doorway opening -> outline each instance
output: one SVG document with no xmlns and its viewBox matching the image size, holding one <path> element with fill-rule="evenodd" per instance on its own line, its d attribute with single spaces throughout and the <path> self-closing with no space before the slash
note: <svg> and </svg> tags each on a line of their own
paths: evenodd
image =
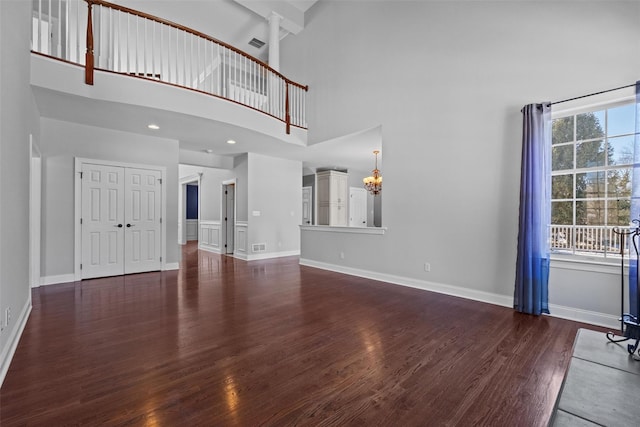
<svg viewBox="0 0 640 427">
<path fill-rule="evenodd" d="M 183 245 L 190 241 L 198 241 L 199 245 L 200 235 L 201 205 L 201 173 L 193 175 L 187 176 L 180 178 L 179 184 L 179 201 L 178 244 Z"/>
</svg>

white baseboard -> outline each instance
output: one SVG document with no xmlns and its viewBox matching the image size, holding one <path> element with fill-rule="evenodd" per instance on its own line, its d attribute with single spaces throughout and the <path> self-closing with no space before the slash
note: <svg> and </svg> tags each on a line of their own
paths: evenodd
<svg viewBox="0 0 640 427">
<path fill-rule="evenodd" d="M 449 285 L 405 277 L 352 268 L 305 259 L 300 259 L 300 264 L 303 265 L 385 282 L 439 293 L 493 304 L 513 308 L 513 297 Z M 579 322 L 618 329 L 620 324 L 617 316 L 575 308 L 549 304 L 550 316 Z"/>
<path fill-rule="evenodd" d="M 163 266 L 163 271 L 174 270 L 179 270 L 179 262 L 176 262 L 172 263 L 165 263 L 164 268 Z"/>
<path fill-rule="evenodd" d="M 244 253 L 234 252 L 233 257 L 242 260 L 249 261 L 269 259 L 292 256 L 299 256 L 301 251 L 283 251 L 281 252 L 273 252 L 253 254 L 248 254 Z"/>
<path fill-rule="evenodd" d="M 292 256 L 299 256 L 301 251 L 297 250 L 298 251 L 292 251 L 272 252 L 252 254 L 246 255 L 245 259 L 249 261 L 276 258 Z"/>
<path fill-rule="evenodd" d="M 61 275 L 47 276 L 42 277 L 40 282 L 41 286 L 51 285 L 55 284 L 68 283 L 76 281 L 74 274 L 65 274 Z M 173 263 L 165 263 L 163 267 L 163 271 L 174 270 L 179 270 L 179 262 Z"/>
<path fill-rule="evenodd" d="M 70 274 L 56 275 L 50 276 L 46 276 L 42 277 L 40 282 L 41 286 L 51 285 L 54 284 L 67 283 L 76 281 L 74 273 Z"/>
<path fill-rule="evenodd" d="M 618 330 L 620 326 L 619 316 L 615 316 L 609 314 L 591 311 L 576 308 L 550 304 L 549 305 L 550 316 L 601 326 Z"/>
<path fill-rule="evenodd" d="M 481 291 L 417 279 L 358 269 L 331 264 L 305 259 L 300 259 L 300 264 L 332 271 L 385 282 L 439 293 L 493 304 L 508 307 L 513 307 L 513 297 Z"/>
<path fill-rule="evenodd" d="M 32 309 L 32 303 L 30 295 L 29 297 L 12 329 L 6 345 L 0 354 L 0 386 L 2 385 L 18 345 L 21 336 L 23 332 Z"/>
<path fill-rule="evenodd" d="M 200 244 L 198 247 L 199 250 L 203 250 L 209 252 L 219 254 L 221 253 L 221 251 L 219 247 L 209 246 L 211 245 Z"/>
</svg>

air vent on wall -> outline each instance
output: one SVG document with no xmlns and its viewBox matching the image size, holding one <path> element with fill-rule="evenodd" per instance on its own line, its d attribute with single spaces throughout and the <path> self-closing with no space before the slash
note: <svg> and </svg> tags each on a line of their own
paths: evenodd
<svg viewBox="0 0 640 427">
<path fill-rule="evenodd" d="M 248 44 L 259 49 L 263 47 L 265 44 L 266 43 L 256 38 L 252 38 L 250 42 Z"/>
<path fill-rule="evenodd" d="M 256 243 L 252 244 L 252 250 L 254 253 L 259 252 L 265 252 L 266 250 L 266 243 Z"/>
</svg>

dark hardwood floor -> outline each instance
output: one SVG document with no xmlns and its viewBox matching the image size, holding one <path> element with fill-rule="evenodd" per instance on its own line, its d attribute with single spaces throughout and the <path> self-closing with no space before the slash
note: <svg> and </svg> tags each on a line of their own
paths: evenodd
<svg viewBox="0 0 640 427">
<path fill-rule="evenodd" d="M 183 250 L 183 264 L 180 272 L 150 273 L 41 287 L 33 291 L 33 310 L 0 393 L 0 423 L 2 427 L 29 425 L 55 426 L 74 425 L 216 426 L 297 425 L 435 426 L 446 425 L 534 426 L 547 424 L 567 366 L 577 328 L 588 326 L 560 319 L 522 315 L 505 308 L 301 266 L 296 257 L 248 262 L 200 251 L 191 243 Z"/>
</svg>

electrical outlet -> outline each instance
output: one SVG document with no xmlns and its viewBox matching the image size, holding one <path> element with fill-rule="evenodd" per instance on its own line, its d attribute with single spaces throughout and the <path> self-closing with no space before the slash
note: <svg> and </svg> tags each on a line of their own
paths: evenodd
<svg viewBox="0 0 640 427">
<path fill-rule="evenodd" d="M 430 263 L 429 264 L 428 262 L 424 264 L 424 271 L 426 272 L 430 272 L 431 268 Z"/>
</svg>

